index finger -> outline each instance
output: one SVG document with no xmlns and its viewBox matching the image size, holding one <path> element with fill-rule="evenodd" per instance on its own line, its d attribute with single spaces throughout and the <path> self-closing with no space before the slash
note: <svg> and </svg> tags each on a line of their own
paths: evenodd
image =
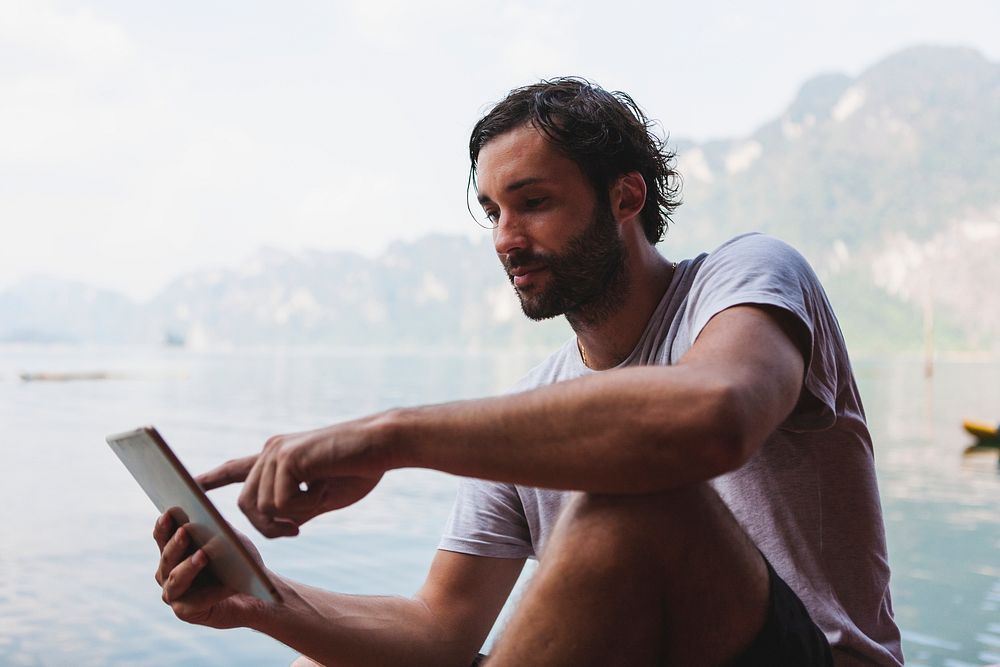
<svg viewBox="0 0 1000 667">
<path fill-rule="evenodd" d="M 195 480 L 203 490 L 208 490 L 231 484 L 245 481 L 259 455 L 253 455 L 228 461 L 211 470 L 196 476 Z"/>
<path fill-rule="evenodd" d="M 168 510 L 159 516 L 154 526 L 153 537 L 160 551 L 162 552 L 166 544 L 172 535 L 175 529 L 173 518 L 170 515 Z"/>
</svg>

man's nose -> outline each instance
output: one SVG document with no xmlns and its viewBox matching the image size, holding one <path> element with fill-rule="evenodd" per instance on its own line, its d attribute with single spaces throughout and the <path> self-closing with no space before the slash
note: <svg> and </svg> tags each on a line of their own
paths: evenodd
<svg viewBox="0 0 1000 667">
<path fill-rule="evenodd" d="M 494 243 L 497 254 L 505 255 L 517 250 L 524 250 L 528 244 L 525 232 L 525 226 L 522 219 L 514 214 L 503 213 L 500 217 L 497 225 L 493 231 Z"/>
</svg>

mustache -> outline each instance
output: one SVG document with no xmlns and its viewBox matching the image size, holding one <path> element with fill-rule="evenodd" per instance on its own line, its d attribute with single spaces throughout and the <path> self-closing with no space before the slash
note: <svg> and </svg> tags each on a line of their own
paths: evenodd
<svg viewBox="0 0 1000 667">
<path fill-rule="evenodd" d="M 547 265 L 551 263 L 553 258 L 546 253 L 540 253 L 529 250 L 515 250 L 500 257 L 501 262 L 505 271 L 509 275 L 519 267 L 543 264 Z"/>
</svg>

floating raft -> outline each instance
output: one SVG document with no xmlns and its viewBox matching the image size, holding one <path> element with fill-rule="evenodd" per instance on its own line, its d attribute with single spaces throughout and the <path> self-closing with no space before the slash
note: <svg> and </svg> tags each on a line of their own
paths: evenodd
<svg viewBox="0 0 1000 667">
<path fill-rule="evenodd" d="M 977 445 L 991 445 L 1000 446 L 1000 427 L 996 424 L 990 424 L 983 422 L 968 420 L 963 421 L 963 428 L 977 439 Z"/>
<path fill-rule="evenodd" d="M 115 379 L 121 377 L 110 373 L 104 372 L 58 372 L 54 373 L 48 372 L 36 373 L 20 372 L 20 380 L 27 382 L 45 381 L 54 382 L 79 381 L 84 380 L 89 381 Z"/>
</svg>

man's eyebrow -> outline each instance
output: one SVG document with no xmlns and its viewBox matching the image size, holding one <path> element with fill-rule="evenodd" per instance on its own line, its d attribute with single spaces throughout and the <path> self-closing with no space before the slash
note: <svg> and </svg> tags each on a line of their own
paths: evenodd
<svg viewBox="0 0 1000 667">
<path fill-rule="evenodd" d="M 513 192 L 529 185 L 532 185 L 546 181 L 548 179 L 541 177 L 533 176 L 517 180 L 507 185 L 504 189 L 507 192 Z M 488 195 L 480 194 L 478 200 L 480 204 L 484 204 L 493 201 Z"/>
</svg>

